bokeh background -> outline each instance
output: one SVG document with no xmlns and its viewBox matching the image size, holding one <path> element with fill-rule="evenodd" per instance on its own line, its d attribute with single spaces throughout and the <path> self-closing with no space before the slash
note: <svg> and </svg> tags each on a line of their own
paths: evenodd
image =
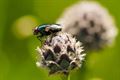
<svg viewBox="0 0 120 80">
<path fill-rule="evenodd" d="M 64 10 L 64 9 L 73 4 L 79 1 L 80 0 L 0 0 L 0 80 L 61 80 L 61 79 L 58 75 L 50 76 L 48 74 L 47 70 L 40 68 L 42 69 L 37 68 L 35 63 L 36 59 L 36 53 L 35 49 L 40 43 L 36 38 L 36 37 L 32 35 L 32 29 L 36 26 L 40 24 L 47 23 L 52 23 L 56 22 L 56 21 Z M 120 80 L 120 35 L 118 35 L 115 44 L 111 47 L 107 47 L 103 50 L 90 53 L 86 60 L 85 59 L 84 67 L 78 71 L 72 72 L 70 76 L 70 80 Z M 100 4 L 107 8 L 112 16 L 114 16 L 115 22 L 116 20 L 116 25 L 119 31 L 120 27 L 120 10 L 119 12 L 120 5 L 120 1 L 118 0 L 97 0 Z"/>
</svg>

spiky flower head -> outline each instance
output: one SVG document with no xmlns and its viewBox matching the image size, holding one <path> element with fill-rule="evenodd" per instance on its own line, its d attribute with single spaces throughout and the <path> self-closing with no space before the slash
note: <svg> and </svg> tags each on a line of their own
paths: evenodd
<svg viewBox="0 0 120 80">
<path fill-rule="evenodd" d="M 67 32 L 77 37 L 78 40 L 82 42 L 85 48 L 91 50 L 96 49 L 100 49 L 104 47 L 106 45 L 108 45 L 112 43 L 115 38 L 117 34 L 117 30 L 114 23 L 113 18 L 112 18 L 107 10 L 108 9 L 106 9 L 96 2 L 92 1 L 83 1 L 79 3 L 78 3 L 67 9 L 66 10 L 63 14 L 61 18 L 60 16 L 60 19 L 58 19 L 57 23 L 61 24 L 63 27 L 63 31 Z"/>
<path fill-rule="evenodd" d="M 42 67 L 41 66 L 48 68 L 50 72 L 48 73 L 52 74 L 57 72 L 64 73 L 68 74 L 70 70 L 81 67 L 82 62 L 84 59 L 85 54 L 82 53 L 83 50 L 81 46 L 81 43 L 76 41 L 77 40 L 70 35 L 66 33 L 61 33 L 63 32 L 59 33 L 58 33 L 51 36 L 48 36 L 48 37 L 45 42 L 43 46 L 41 47 L 43 48 L 39 48 L 38 46 L 37 50 L 41 57 L 41 59 L 37 62 L 38 66 Z"/>
</svg>

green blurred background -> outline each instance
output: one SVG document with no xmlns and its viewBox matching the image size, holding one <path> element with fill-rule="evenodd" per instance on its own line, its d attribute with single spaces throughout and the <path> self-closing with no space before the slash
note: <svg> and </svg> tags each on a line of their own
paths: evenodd
<svg viewBox="0 0 120 80">
<path fill-rule="evenodd" d="M 60 80 L 60 78 L 58 75 L 52 76 L 48 76 L 48 74 L 46 70 L 37 68 L 35 62 L 35 57 L 36 53 L 35 49 L 40 43 L 32 34 L 32 28 L 39 24 L 48 23 L 55 23 L 58 18 L 64 10 L 67 7 L 75 3 L 80 0 L 0 0 L 0 80 Z M 120 35 L 118 35 L 116 39 L 115 45 L 113 47 L 109 47 L 103 50 L 98 52 L 94 52 L 88 56 L 87 60 L 85 61 L 84 68 L 79 70 L 76 72 L 71 73 L 70 78 L 70 80 L 120 80 L 120 53 Z M 118 0 L 96 0 L 110 11 L 109 12 L 115 17 L 117 27 L 120 29 L 120 10 L 119 12 L 120 5 L 120 1 Z"/>
</svg>

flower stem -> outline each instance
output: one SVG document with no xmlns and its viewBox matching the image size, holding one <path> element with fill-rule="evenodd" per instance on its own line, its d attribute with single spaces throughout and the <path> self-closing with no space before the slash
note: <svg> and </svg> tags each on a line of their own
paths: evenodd
<svg viewBox="0 0 120 80">
<path fill-rule="evenodd" d="M 61 80 L 69 80 L 68 77 L 70 75 L 66 75 L 62 74 L 61 76 Z"/>
</svg>

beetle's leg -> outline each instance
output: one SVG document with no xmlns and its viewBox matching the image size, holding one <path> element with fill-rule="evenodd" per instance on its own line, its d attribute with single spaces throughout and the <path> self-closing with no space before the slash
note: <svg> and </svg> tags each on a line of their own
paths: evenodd
<svg viewBox="0 0 120 80">
<path fill-rule="evenodd" d="M 43 36 L 43 34 L 41 34 L 37 36 L 37 37 L 40 41 Z"/>
<path fill-rule="evenodd" d="M 41 40 L 41 36 L 37 36 L 37 39 L 40 40 Z"/>
<path fill-rule="evenodd" d="M 39 35 L 37 35 L 37 39 L 39 39 Z"/>
<path fill-rule="evenodd" d="M 42 38 L 41 40 L 42 35 L 38 35 L 40 36 L 37 36 L 37 38 L 40 42 L 42 45 Z"/>
<path fill-rule="evenodd" d="M 42 46 L 43 43 L 43 40 L 42 39 L 44 35 L 42 34 L 41 34 L 37 36 L 38 40 L 40 40 Z"/>
</svg>

